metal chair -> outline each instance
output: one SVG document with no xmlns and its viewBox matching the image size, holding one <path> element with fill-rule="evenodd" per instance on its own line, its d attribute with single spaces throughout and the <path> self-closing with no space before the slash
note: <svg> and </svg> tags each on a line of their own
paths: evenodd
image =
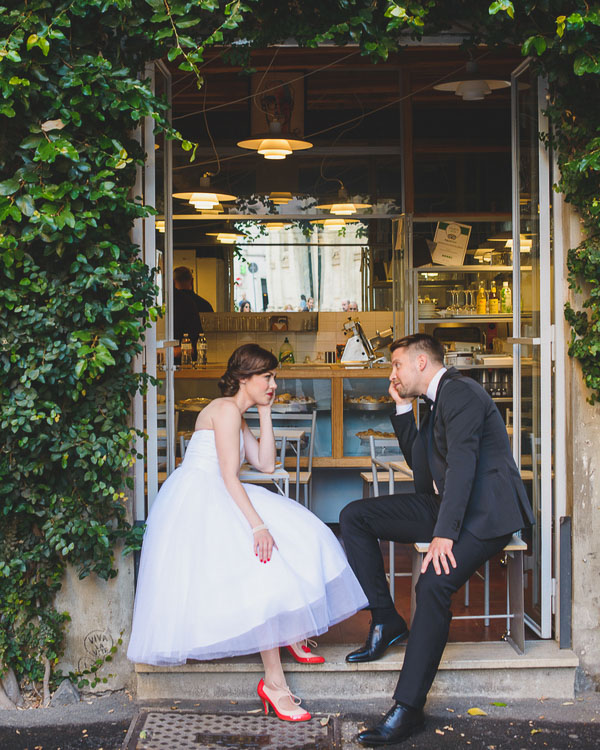
<svg viewBox="0 0 600 750">
<path fill-rule="evenodd" d="M 291 485 L 296 487 L 296 495 L 295 499 L 299 501 L 298 492 L 299 486 L 303 486 L 304 506 L 310 509 L 312 497 L 312 469 L 314 450 L 317 411 L 313 410 L 311 415 L 298 414 L 294 416 L 299 420 L 306 420 L 310 419 L 310 427 L 302 427 L 307 436 L 308 461 L 306 470 L 294 471 L 289 471 L 290 481 Z M 289 415 L 278 415 L 278 417 L 283 416 L 291 416 Z"/>
<path fill-rule="evenodd" d="M 277 446 L 280 450 L 282 466 L 285 467 L 285 457 L 289 448 L 295 456 L 296 467 L 295 471 L 289 471 L 290 483 L 295 486 L 295 499 L 299 501 L 300 486 L 304 486 L 304 505 L 309 508 L 312 485 L 312 463 L 313 459 L 317 412 L 313 410 L 312 412 L 296 412 L 292 413 L 272 412 L 271 416 L 274 423 L 274 430 Z M 245 422 L 256 424 L 252 432 L 257 432 L 259 419 L 258 414 L 251 409 L 244 416 Z M 301 471 L 301 452 L 303 445 L 308 451 L 308 460 L 307 471 Z M 277 422 L 290 421 L 298 424 L 298 427 L 282 426 L 277 426 Z"/>
<path fill-rule="evenodd" d="M 383 438 L 377 439 L 370 435 L 369 440 L 371 463 L 371 470 L 373 493 L 373 497 L 379 497 L 379 483 L 382 473 L 379 468 L 387 472 L 388 482 L 388 494 L 394 494 L 396 481 L 413 482 L 412 472 L 406 463 L 402 454 L 377 456 L 376 451 L 377 443 L 385 442 L 383 447 L 392 446 L 397 446 L 396 438 Z M 408 577 L 412 573 L 397 573 L 395 569 L 395 543 L 389 540 L 389 586 L 391 598 L 395 600 L 395 577 Z M 361 474 L 364 482 L 365 477 Z"/>
</svg>

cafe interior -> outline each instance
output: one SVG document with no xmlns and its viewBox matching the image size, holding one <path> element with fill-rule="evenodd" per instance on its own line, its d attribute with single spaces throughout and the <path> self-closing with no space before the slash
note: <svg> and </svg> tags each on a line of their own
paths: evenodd
<svg viewBox="0 0 600 750">
<path fill-rule="evenodd" d="M 143 426 L 147 434 L 142 492 L 136 500 L 136 520 L 143 520 L 161 483 L 182 459 L 199 411 L 219 394 L 217 383 L 231 352 L 242 343 L 255 342 L 272 351 L 280 361 L 277 396 L 273 409 L 279 464 L 273 477 L 242 467 L 242 481 L 259 482 L 306 505 L 336 531 L 340 511 L 351 499 L 412 490 L 412 477 L 390 426 L 389 345 L 394 338 L 416 331 L 430 332 L 444 342 L 448 362 L 480 382 L 498 405 L 511 441 L 517 432 L 520 465 L 532 503 L 536 503 L 536 441 L 539 374 L 526 352 L 519 362 L 519 388 L 516 394 L 512 337 L 533 330 L 539 318 L 540 298 L 536 250 L 539 232 L 538 176 L 529 155 L 538 147 L 537 86 L 528 71 L 510 79 L 523 60 L 517 50 L 478 49 L 469 54 L 452 42 L 413 45 L 375 65 L 355 47 L 304 49 L 283 45 L 252 52 L 249 71 L 230 63 L 223 49 L 210 52 L 202 66 L 203 86 L 198 88 L 195 75 L 161 62 L 152 72 L 156 91 L 170 102 L 173 128 L 196 146 L 192 152 L 146 127 L 143 138 L 149 160 L 143 179 L 146 198 L 156 206 L 157 216 L 146 221 L 144 243 L 147 262 L 154 267 L 164 314 L 151 329 L 146 346 L 146 370 L 159 381 L 144 400 Z M 498 640 L 510 630 L 507 608 L 506 554 L 478 573 L 456 597 L 451 641 Z M 183 323 L 175 321 L 173 274 L 181 266 L 191 270 L 193 291 L 207 302 L 197 342 L 175 335 Z M 410 609 L 412 549 L 381 543 L 399 611 Z M 540 622 L 539 548 L 527 540 L 525 606 L 533 624 Z M 324 636 L 331 643 L 360 641 L 369 613 L 360 613 Z M 517 128 L 522 154 L 516 167 L 513 131 L 515 84 L 522 115 Z M 513 252 L 515 210 L 517 214 L 519 251 Z M 248 424 L 258 430 L 258 416 L 248 413 Z M 515 171 L 519 180 L 518 201 L 514 200 Z"/>
</svg>

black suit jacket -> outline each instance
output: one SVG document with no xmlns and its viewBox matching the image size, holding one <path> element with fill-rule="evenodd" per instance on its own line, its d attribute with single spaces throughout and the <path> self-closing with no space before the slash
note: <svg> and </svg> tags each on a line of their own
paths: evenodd
<svg viewBox="0 0 600 750">
<path fill-rule="evenodd" d="M 392 416 L 392 422 L 401 450 L 415 477 L 415 487 L 418 492 L 434 492 L 433 481 L 438 490 L 440 505 L 433 536 L 457 540 L 463 527 L 479 539 L 492 539 L 521 529 L 534 522 L 529 499 L 512 455 L 504 421 L 489 394 L 472 378 L 462 376 L 456 368 L 450 368 L 441 378 L 432 412 L 422 420 L 419 432 L 412 412 Z"/>
</svg>

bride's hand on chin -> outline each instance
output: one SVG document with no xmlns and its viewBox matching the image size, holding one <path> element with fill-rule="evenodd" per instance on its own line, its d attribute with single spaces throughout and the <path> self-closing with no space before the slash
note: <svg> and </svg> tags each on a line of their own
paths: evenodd
<svg viewBox="0 0 600 750">
<path fill-rule="evenodd" d="M 260 416 L 262 414 L 270 415 L 272 405 L 275 399 L 276 393 L 274 392 L 270 398 L 268 404 L 257 405 L 257 410 Z"/>
</svg>

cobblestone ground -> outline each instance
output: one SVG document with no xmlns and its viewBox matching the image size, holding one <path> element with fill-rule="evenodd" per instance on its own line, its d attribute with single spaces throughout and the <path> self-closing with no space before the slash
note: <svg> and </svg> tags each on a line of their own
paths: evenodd
<svg viewBox="0 0 600 750">
<path fill-rule="evenodd" d="M 436 699 L 427 706 L 427 725 L 424 731 L 395 747 L 401 750 L 445 750 L 451 748 L 466 750 L 499 750 L 541 748 L 552 750 L 575 749 L 600 750 L 600 694 L 593 693 L 571 701 L 543 700 L 511 701 L 505 697 L 497 700 L 490 698 Z M 139 707 L 124 694 L 95 698 L 67 708 L 0 712 L 0 750 L 120 750 L 128 728 L 140 709 L 178 713 L 222 714 L 258 717 L 256 701 L 231 704 L 188 704 L 183 702 Z M 343 750 L 355 750 L 360 747 L 355 740 L 358 731 L 377 722 L 389 706 L 389 701 L 324 703 L 310 706 L 316 721 L 337 721 Z M 261 746 L 260 737 L 257 742 L 247 738 L 213 746 L 233 750 L 252 750 Z M 469 715 L 469 708 L 481 710 L 485 715 Z M 147 737 L 142 747 L 154 750 Z M 316 745 L 305 746 L 305 750 L 317 750 Z M 195 743 L 195 749 L 202 750 L 203 744 Z M 179 750 L 175 739 L 171 750 Z M 285 745 L 277 750 L 290 750 Z"/>
</svg>

